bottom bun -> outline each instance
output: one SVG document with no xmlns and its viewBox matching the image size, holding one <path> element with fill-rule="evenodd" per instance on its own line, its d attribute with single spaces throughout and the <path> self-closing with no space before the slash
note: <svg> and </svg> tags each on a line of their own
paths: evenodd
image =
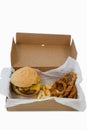
<svg viewBox="0 0 87 130">
<path fill-rule="evenodd" d="M 38 85 L 35 85 L 31 87 L 30 88 L 28 91 L 28 93 L 26 93 L 22 91 L 20 91 L 20 87 L 17 87 L 13 85 L 12 86 L 13 91 L 17 94 L 22 96 L 27 97 L 34 96 L 38 94 L 40 90 L 40 84 L 36 84 Z"/>
</svg>

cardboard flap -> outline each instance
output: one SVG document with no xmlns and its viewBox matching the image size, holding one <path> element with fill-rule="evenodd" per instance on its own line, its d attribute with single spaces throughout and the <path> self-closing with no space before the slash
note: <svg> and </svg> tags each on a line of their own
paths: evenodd
<svg viewBox="0 0 87 130">
<path fill-rule="evenodd" d="M 12 43 L 11 54 L 11 64 L 13 67 L 16 62 L 16 45 L 13 37 Z"/>
<path fill-rule="evenodd" d="M 75 45 L 73 38 L 72 40 L 70 48 L 71 54 L 70 56 L 76 59 L 77 55 L 77 53 Z"/>
<path fill-rule="evenodd" d="M 28 33 L 16 33 L 16 43 L 19 44 L 23 44 L 21 43 L 26 44 L 24 43 L 29 44 L 69 44 L 71 37 L 70 35 L 62 35 L 48 34 L 42 34 Z"/>
<path fill-rule="evenodd" d="M 40 34 L 22 33 L 17 33 L 16 36 L 16 42 L 15 44 L 14 39 L 12 44 L 11 59 L 11 65 L 14 67 L 18 67 L 29 66 L 37 68 L 47 68 L 44 70 L 49 70 L 47 69 L 58 67 L 64 63 L 68 56 L 72 56 L 70 57 L 76 58 L 76 51 L 73 40 L 71 45 L 70 46 L 71 36 L 69 35 L 63 35 L 45 34 Z"/>
</svg>

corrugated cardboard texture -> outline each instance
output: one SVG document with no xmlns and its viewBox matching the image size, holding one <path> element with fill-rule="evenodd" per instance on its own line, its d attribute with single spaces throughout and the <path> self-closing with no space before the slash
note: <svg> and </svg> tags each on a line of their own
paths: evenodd
<svg viewBox="0 0 87 130">
<path fill-rule="evenodd" d="M 70 46 L 71 36 L 69 35 L 62 35 L 44 34 L 40 34 L 22 33 L 17 33 L 16 36 L 16 42 L 15 44 L 14 39 L 12 44 L 11 59 L 11 63 L 14 68 L 17 67 L 30 66 L 35 68 L 39 68 L 39 69 L 44 71 L 47 70 L 58 67 L 64 63 L 68 56 L 70 56 L 74 58 L 76 58 L 76 51 L 74 45 L 74 41 Z"/>
</svg>

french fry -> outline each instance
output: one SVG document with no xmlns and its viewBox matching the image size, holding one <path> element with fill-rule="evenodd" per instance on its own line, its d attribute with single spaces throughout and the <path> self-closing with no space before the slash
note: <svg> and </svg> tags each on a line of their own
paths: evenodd
<svg viewBox="0 0 87 130">
<path fill-rule="evenodd" d="M 37 99 L 41 99 L 45 97 L 45 94 L 43 90 L 40 90 L 39 95 L 38 93 Z"/>
<path fill-rule="evenodd" d="M 42 86 L 42 88 L 39 93 L 37 97 L 37 99 L 47 98 L 51 96 L 50 89 L 51 89 L 51 85 L 47 84 L 46 84 Z"/>
<path fill-rule="evenodd" d="M 45 92 L 46 96 L 50 97 L 51 95 L 50 90 L 46 90 Z"/>
<path fill-rule="evenodd" d="M 45 84 L 45 88 L 47 89 L 51 89 L 51 86 L 53 86 L 49 84 Z"/>
</svg>

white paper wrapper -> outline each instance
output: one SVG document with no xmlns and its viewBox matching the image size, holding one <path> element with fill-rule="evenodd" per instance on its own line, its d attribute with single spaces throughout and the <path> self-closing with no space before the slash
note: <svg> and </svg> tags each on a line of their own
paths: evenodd
<svg viewBox="0 0 87 130">
<path fill-rule="evenodd" d="M 70 57 L 68 57 L 66 61 L 63 65 L 58 68 L 50 70 L 51 71 L 42 72 L 39 70 L 35 69 L 39 74 L 41 78 L 41 83 L 44 84 L 44 83 L 47 84 L 51 84 L 56 80 L 65 74 L 69 72 L 73 72 L 77 73 L 76 88 L 77 86 L 78 95 L 78 99 L 65 98 L 61 98 L 53 97 L 42 99 L 31 99 L 27 98 L 27 99 L 21 96 L 18 96 L 14 94 L 14 98 L 11 97 L 11 94 L 9 88 L 9 84 L 11 72 L 13 71 L 12 68 L 5 68 L 2 70 L 0 82 L 0 88 L 1 86 L 0 93 L 1 93 L 8 97 L 7 104 L 6 102 L 6 107 L 8 107 L 15 106 L 15 105 L 28 103 L 37 102 L 45 100 L 49 100 L 53 99 L 57 102 L 62 104 L 65 105 L 69 106 L 77 110 L 82 111 L 84 110 L 86 106 L 85 99 L 84 95 L 80 86 L 81 80 L 82 82 L 82 77 L 79 65 L 78 65 L 77 61 Z"/>
</svg>

